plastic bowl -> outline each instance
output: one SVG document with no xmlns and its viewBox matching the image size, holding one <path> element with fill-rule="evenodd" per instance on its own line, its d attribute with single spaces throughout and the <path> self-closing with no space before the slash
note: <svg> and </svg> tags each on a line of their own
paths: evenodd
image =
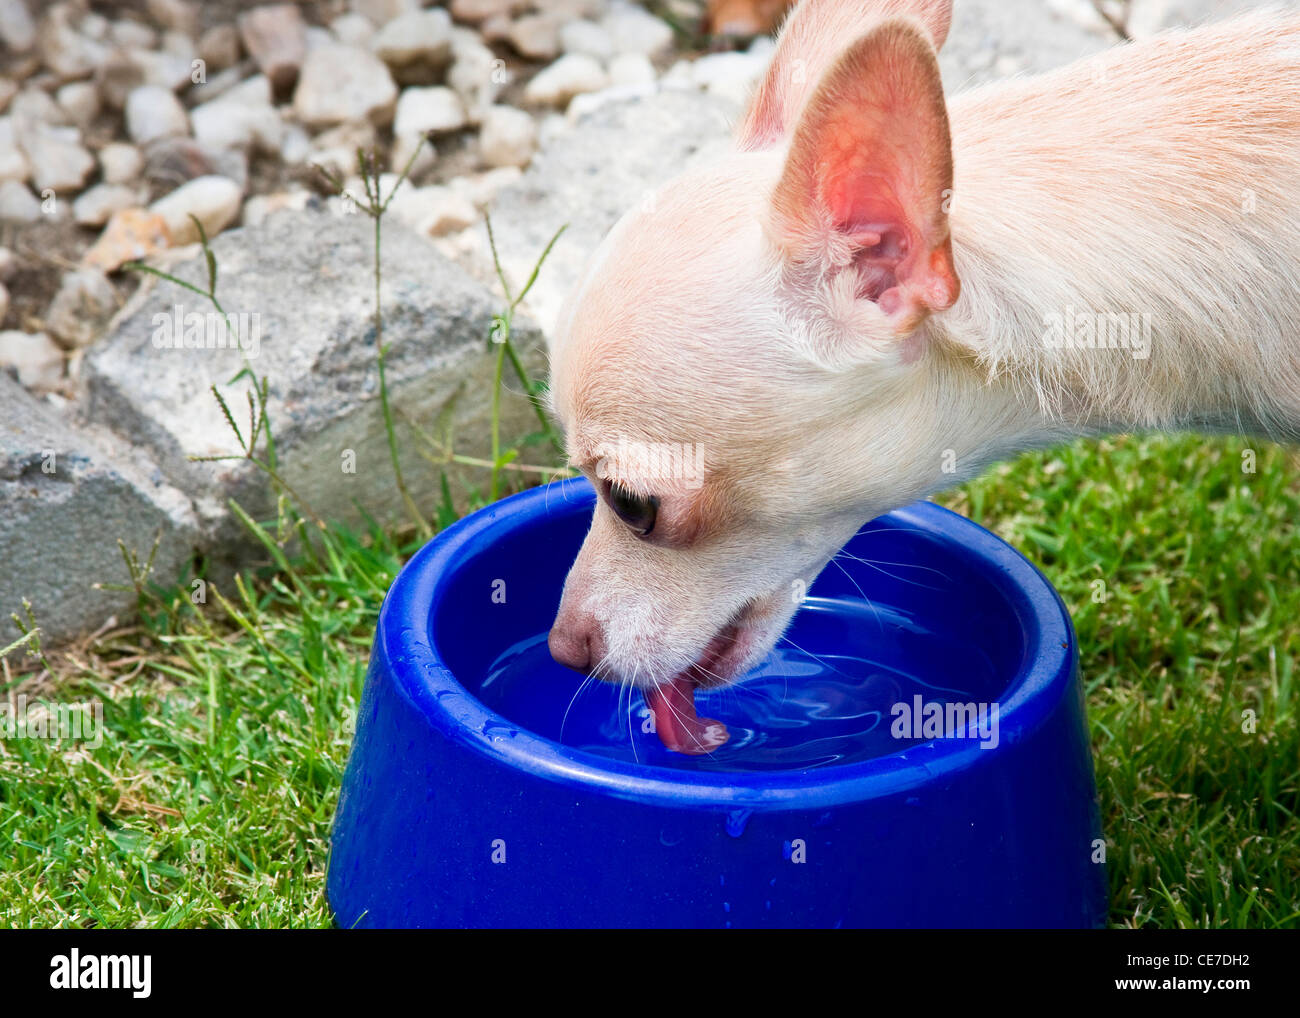
<svg viewBox="0 0 1300 1018">
<path fill-rule="evenodd" d="M 709 757 L 667 752 L 649 728 L 641 695 L 571 673 L 550 661 L 544 645 L 566 574 L 589 525 L 595 494 L 579 479 L 528 491 L 473 514 L 433 539 L 402 569 L 383 606 L 335 822 L 327 894 L 343 927 L 1087 927 L 1103 923 L 1108 902 L 1094 781 L 1071 622 L 1046 578 L 1015 550 L 972 522 L 930 503 L 919 503 L 871 522 L 818 578 L 779 652 L 740 685 L 699 696 L 701 713 L 726 722 L 733 740 Z M 900 703 L 926 710 L 929 702 L 989 705 L 985 730 L 910 728 Z"/>
</svg>

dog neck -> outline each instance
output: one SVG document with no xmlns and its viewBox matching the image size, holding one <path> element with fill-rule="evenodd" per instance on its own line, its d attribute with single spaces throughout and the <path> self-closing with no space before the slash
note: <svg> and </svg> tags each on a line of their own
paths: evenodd
<svg viewBox="0 0 1300 1018">
<path fill-rule="evenodd" d="M 963 290 L 956 306 L 925 324 L 933 353 L 932 384 L 944 384 L 962 413 L 998 417 L 974 431 L 991 432 L 1006 450 L 1036 446 L 1072 435 L 1152 429 L 1244 432 L 1275 438 L 1300 438 L 1300 301 L 1294 281 L 1300 268 L 1300 227 L 1293 211 L 1300 199 L 1300 156 L 1286 130 L 1242 144 L 1222 75 L 1201 98 L 1196 84 L 1173 95 L 1148 65 L 1178 61 L 1185 38 L 1174 36 L 1160 48 L 1148 47 L 1103 73 L 1086 63 L 1046 76 L 968 93 L 951 102 L 956 192 L 950 214 L 954 259 Z M 1262 94 L 1248 102 L 1271 104 L 1300 124 L 1300 106 L 1292 96 Z M 1247 46 L 1233 37 L 1222 48 Z"/>
</svg>

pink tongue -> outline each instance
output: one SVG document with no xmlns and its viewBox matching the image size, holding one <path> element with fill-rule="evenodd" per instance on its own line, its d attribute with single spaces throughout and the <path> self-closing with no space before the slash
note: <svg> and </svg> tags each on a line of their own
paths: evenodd
<svg viewBox="0 0 1300 1018">
<path fill-rule="evenodd" d="M 686 671 L 645 693 L 647 703 L 653 713 L 655 729 L 663 744 L 670 750 L 686 754 L 702 754 L 710 752 L 728 741 L 729 734 L 724 724 L 716 720 L 697 718 L 694 700 L 695 683 Z"/>
</svg>

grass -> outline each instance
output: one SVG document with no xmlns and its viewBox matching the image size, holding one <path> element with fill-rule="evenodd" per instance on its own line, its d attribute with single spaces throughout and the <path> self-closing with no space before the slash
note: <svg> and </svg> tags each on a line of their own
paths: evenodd
<svg viewBox="0 0 1300 1018">
<path fill-rule="evenodd" d="M 1300 471 L 1293 451 L 1258 446 L 1255 474 L 1242 473 L 1244 440 L 1186 438 L 1090 440 L 1009 463 L 943 499 L 1008 538 L 1039 564 L 1062 593 L 1079 629 L 1112 886 L 1112 924 L 1119 926 L 1300 926 L 1300 741 L 1293 688 L 1300 638 Z M 373 526 L 363 535 L 332 527 L 298 557 L 243 576 L 226 600 L 192 605 L 188 588 L 152 596 L 142 622 L 55 657 L 59 701 L 98 700 L 104 704 L 105 741 L 98 749 L 36 740 L 0 740 L 0 839 L 7 861 L 0 875 L 0 926 L 319 926 L 331 923 L 323 892 L 329 830 L 379 604 L 402 562 L 418 543 L 413 527 L 393 533 Z M 16 686 L 32 700 L 55 691 L 39 674 Z M 276 552 L 277 521 L 255 530 Z M 444 505 L 438 526 L 455 517 Z"/>
</svg>

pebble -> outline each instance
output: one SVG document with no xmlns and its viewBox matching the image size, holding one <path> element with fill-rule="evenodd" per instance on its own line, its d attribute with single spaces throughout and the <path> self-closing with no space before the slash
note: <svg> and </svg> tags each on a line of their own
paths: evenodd
<svg viewBox="0 0 1300 1018">
<path fill-rule="evenodd" d="M 330 29 L 336 39 L 345 45 L 360 46 L 368 46 L 375 33 L 375 26 L 363 15 L 354 12 L 341 15 L 330 22 Z"/>
<path fill-rule="evenodd" d="M 241 221 L 244 227 L 259 225 L 272 214 L 284 210 L 302 211 L 306 208 L 312 197 L 311 192 L 305 190 L 289 191 L 251 197 L 244 203 Z"/>
<path fill-rule="evenodd" d="M 119 142 L 113 142 L 103 147 L 98 153 L 102 179 L 107 184 L 124 184 L 134 182 L 139 178 L 144 166 L 144 160 L 139 150 L 130 144 Z"/>
<path fill-rule="evenodd" d="M 448 185 L 455 191 L 469 199 L 477 208 L 483 209 L 489 206 L 499 191 L 519 180 L 523 171 L 517 167 L 498 167 L 482 173 L 453 178 Z"/>
<path fill-rule="evenodd" d="M 77 31 L 74 21 L 77 12 L 74 4 L 58 3 L 46 8 L 37 28 L 36 45 L 45 68 L 62 81 L 73 80 L 89 76 L 106 57 L 108 50 L 106 45 L 89 38 Z"/>
<path fill-rule="evenodd" d="M 479 215 L 478 210 L 469 198 L 445 186 L 433 186 L 399 191 L 390 208 L 395 217 L 417 232 L 427 236 L 436 237 L 463 230 L 477 222 Z"/>
<path fill-rule="evenodd" d="M 120 184 L 101 183 L 90 188 L 73 201 L 73 216 L 77 225 L 97 227 L 103 226 L 115 212 L 139 205 L 136 189 Z"/>
<path fill-rule="evenodd" d="M 13 251 L 5 247 L 0 247 L 0 283 L 7 283 L 11 281 L 19 269 L 19 262 Z"/>
<path fill-rule="evenodd" d="M 35 222 L 41 214 L 41 207 L 39 202 L 25 184 L 15 180 L 2 180 L 0 184 L 0 221 L 21 222 Z"/>
<path fill-rule="evenodd" d="M 451 0 L 450 7 L 451 14 L 456 20 L 476 25 L 493 17 L 509 17 L 525 6 L 525 0 Z"/>
<path fill-rule="evenodd" d="M 115 271 L 128 261 L 143 260 L 171 246 L 172 239 L 165 220 L 162 216 L 138 207 L 115 212 L 96 242 L 82 258 L 82 264 L 108 273 Z"/>
<path fill-rule="evenodd" d="M 393 128 L 395 135 L 416 135 L 426 133 L 448 133 L 464 127 L 466 123 L 466 114 L 462 101 L 453 90 L 444 86 L 414 87 L 405 89 L 398 100 Z"/>
<path fill-rule="evenodd" d="M 86 267 L 65 274 L 56 293 L 44 315 L 45 327 L 58 343 L 66 349 L 84 348 L 94 340 L 117 307 L 116 294 L 105 274 L 98 269 Z"/>
<path fill-rule="evenodd" d="M 576 95 L 601 89 L 608 85 L 608 76 L 597 60 L 584 54 L 569 54 L 560 58 L 537 74 L 526 86 L 524 94 L 526 100 L 532 104 L 563 107 Z"/>
<path fill-rule="evenodd" d="M 653 64 L 644 53 L 622 53 L 609 60 L 608 73 L 611 86 L 640 85 L 652 83 L 656 78 L 656 72 Z"/>
<path fill-rule="evenodd" d="M 577 19 L 563 24 L 559 33 L 560 46 L 565 53 L 582 53 L 603 61 L 611 59 L 616 53 L 614 43 L 610 35 L 600 24 L 584 19 Z"/>
<path fill-rule="evenodd" d="M 427 84 L 437 80 L 451 59 L 451 22 L 446 10 L 430 9 L 405 14 L 383 26 L 371 39 L 370 48 L 389 68 L 398 82 Z"/>
<path fill-rule="evenodd" d="M 3 115 L 0 119 L 0 180 L 26 181 L 30 173 L 30 167 L 24 153 L 17 143 L 15 135 L 12 117 Z"/>
<path fill-rule="evenodd" d="M 57 101 L 60 108 L 74 124 L 83 129 L 89 126 L 98 114 L 100 106 L 99 93 L 91 82 L 82 81 L 65 84 L 57 91 Z"/>
<path fill-rule="evenodd" d="M 349 6 L 352 11 L 365 17 L 376 26 L 381 26 L 406 13 L 419 10 L 421 6 L 420 0 L 350 0 Z"/>
<path fill-rule="evenodd" d="M 126 131 L 133 142 L 142 145 L 166 137 L 187 135 L 189 128 L 189 121 L 183 106 L 169 89 L 156 85 L 143 85 L 132 90 L 128 96 L 125 107 Z"/>
<path fill-rule="evenodd" d="M 523 56 L 533 60 L 544 61 L 553 60 L 560 52 L 560 20 L 548 14 L 536 14 L 521 18 L 511 24 L 507 36 L 509 43 Z"/>
<path fill-rule="evenodd" d="M 195 178 L 156 201 L 149 207 L 149 211 L 162 217 L 175 245 L 181 245 L 198 242 L 200 234 L 189 216 L 194 215 L 202 224 L 210 240 L 217 235 L 237 217 L 241 207 L 243 190 L 239 183 L 227 177 L 209 175 Z"/>
<path fill-rule="evenodd" d="M 509 73 L 491 49 L 481 43 L 472 31 L 456 29 L 453 35 L 453 60 L 445 81 L 462 98 L 470 123 L 478 123 L 488 108 L 495 102 L 503 87 L 509 80 Z M 473 38 L 456 38 L 461 32 Z"/>
<path fill-rule="evenodd" d="M 339 44 L 323 47 L 309 52 L 302 68 L 293 101 L 294 110 L 299 120 L 309 127 L 326 127 L 353 121 L 368 120 L 381 125 L 389 119 L 397 96 L 397 89 L 385 64 L 368 50 Z"/>
<path fill-rule="evenodd" d="M 436 164 L 437 151 L 432 142 L 419 133 L 407 135 L 396 135 L 390 152 L 389 169 L 394 172 L 401 172 L 415 154 L 415 159 L 408 173 L 411 178 L 419 178 Z M 419 152 L 415 153 L 418 144 Z"/>
<path fill-rule="evenodd" d="M 0 0 L 0 41 L 14 53 L 24 52 L 32 48 L 36 41 L 36 24 L 23 0 Z"/>
<path fill-rule="evenodd" d="M 43 393 L 57 388 L 63 378 L 64 354 L 46 332 L 30 333 L 14 330 L 0 331 L 0 368 L 12 371 L 16 376 L 19 383 L 32 392 Z"/>
<path fill-rule="evenodd" d="M 601 21 L 601 25 L 611 38 L 617 52 L 638 52 L 652 57 L 670 50 L 674 40 L 672 28 L 663 20 L 651 14 L 643 8 L 627 2 L 611 3 L 609 11 Z"/>
<path fill-rule="evenodd" d="M 221 24 L 208 29 L 199 39 L 197 49 L 199 58 L 203 60 L 208 74 L 213 74 L 234 66 L 240 61 L 242 53 L 239 32 L 234 24 Z"/>
<path fill-rule="evenodd" d="M 136 21 L 120 20 L 111 25 L 109 33 L 110 40 L 119 47 L 130 49 L 154 49 L 159 43 L 158 34 L 152 27 Z"/>
<path fill-rule="evenodd" d="M 272 103 L 271 83 L 267 76 L 258 74 L 225 93 L 221 97 L 193 108 L 190 117 L 195 139 L 203 147 L 217 151 L 229 149 L 254 149 L 269 154 L 279 153 L 285 125 Z"/>
<path fill-rule="evenodd" d="M 480 149 L 483 162 L 490 167 L 525 167 L 531 159 L 537 144 L 537 126 L 532 116 L 525 112 L 508 106 L 498 105 L 490 107 L 483 119 L 480 134 Z"/>
<path fill-rule="evenodd" d="M 277 92 L 287 92 L 296 81 L 307 50 L 306 27 L 298 7 L 292 4 L 282 3 L 256 7 L 238 16 L 237 22 L 239 33 L 245 49 Z"/>
<path fill-rule="evenodd" d="M 51 189 L 58 192 L 79 190 L 94 170 L 95 160 L 82 144 L 80 131 L 74 127 L 62 127 L 16 122 L 14 132 L 19 146 L 26 156 L 31 169 L 31 181 L 38 193 Z"/>
<path fill-rule="evenodd" d="M 165 29 L 180 32 L 192 37 L 197 34 L 198 19 L 199 15 L 198 4 L 185 0 L 147 0 L 146 6 L 151 20 Z"/>
</svg>

